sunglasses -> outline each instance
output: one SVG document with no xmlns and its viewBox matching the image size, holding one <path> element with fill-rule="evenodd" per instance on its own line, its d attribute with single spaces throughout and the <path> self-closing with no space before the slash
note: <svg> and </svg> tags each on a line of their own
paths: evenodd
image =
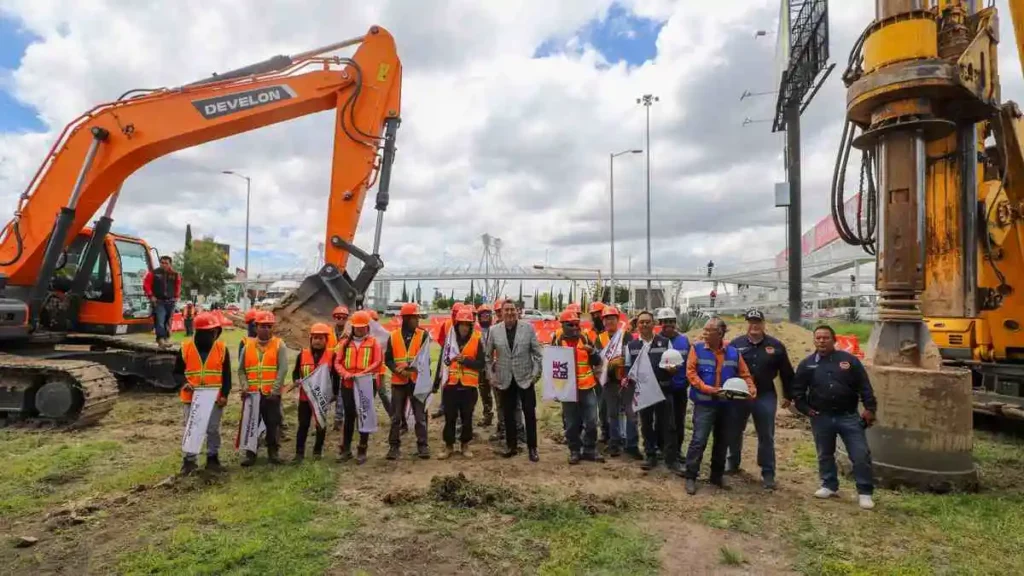
<svg viewBox="0 0 1024 576">
<path fill-rule="evenodd" d="M 347 319 L 347 316 L 343 315 L 334 315 L 333 317 L 334 319 L 339 321 Z"/>
<path fill-rule="evenodd" d="M 580 324 L 578 323 L 566 323 L 564 324 L 566 327 L 573 328 L 579 328 Z"/>
</svg>

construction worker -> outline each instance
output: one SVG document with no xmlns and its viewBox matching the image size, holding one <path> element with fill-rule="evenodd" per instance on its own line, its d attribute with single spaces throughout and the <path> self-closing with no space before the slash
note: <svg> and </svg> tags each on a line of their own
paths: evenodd
<svg viewBox="0 0 1024 576">
<path fill-rule="evenodd" d="M 391 332 L 385 352 L 385 362 L 392 375 L 392 403 L 391 414 L 398 414 L 405 409 L 406 403 L 410 401 L 413 412 L 418 456 L 422 459 L 430 458 L 427 434 L 425 404 L 414 396 L 417 372 L 412 366 L 422 347 L 430 345 L 429 333 L 419 327 L 419 306 L 415 303 L 402 304 L 399 315 L 402 321 L 401 328 Z M 398 459 L 400 455 L 401 418 L 392 418 L 389 439 L 390 448 L 386 458 L 390 460 Z"/>
<path fill-rule="evenodd" d="M 668 449 L 675 445 L 676 428 L 683 423 L 676 423 L 673 417 L 671 386 L 671 376 L 660 367 L 661 357 L 671 346 L 667 338 L 654 332 L 654 317 L 650 311 L 641 311 L 637 316 L 638 337 L 629 341 L 627 345 L 626 374 L 646 348 L 653 372 L 665 399 L 643 409 L 639 413 L 644 441 L 645 460 L 641 466 L 644 470 L 651 470 L 657 467 L 659 446 L 667 468 L 672 472 L 681 475 L 682 471 L 677 458 L 679 452 Z"/>
<path fill-rule="evenodd" d="M 264 311 L 256 316 L 256 337 L 245 342 L 238 373 L 242 398 L 248 393 L 259 392 L 261 396 L 259 407 L 261 418 L 266 427 L 266 442 L 268 453 L 268 461 L 272 464 L 279 464 L 279 439 L 281 419 L 281 395 L 288 370 L 287 347 L 280 338 L 273 336 L 273 329 L 277 319 L 272 312 Z M 256 460 L 256 452 L 247 451 L 241 466 L 252 466 Z"/>
<path fill-rule="evenodd" d="M 774 381 L 777 376 L 781 379 L 784 398 L 788 401 L 793 397 L 792 388 L 794 371 L 785 346 L 781 341 L 765 333 L 764 313 L 753 308 L 745 313 L 748 333 L 732 340 L 731 345 L 739 351 L 748 367 L 757 389 L 757 398 L 752 402 L 732 402 L 736 413 L 730 419 L 734 426 L 727 454 L 725 474 L 734 474 L 740 470 L 743 435 L 748 421 L 752 415 L 758 439 L 757 462 L 761 470 L 762 486 L 769 491 L 775 489 L 775 450 L 774 445 L 775 423 L 778 401 Z"/>
<path fill-rule="evenodd" d="M 328 348 L 334 350 L 341 338 L 346 332 L 346 326 L 350 315 L 350 311 L 348 307 L 344 305 L 338 305 L 332 312 L 332 317 L 335 323 L 333 331 L 328 341 Z"/>
<path fill-rule="evenodd" d="M 552 345 L 569 347 L 575 349 L 575 371 L 577 391 L 577 398 L 575 402 L 561 402 L 566 432 L 566 440 L 570 451 L 569 465 L 577 465 L 581 459 L 596 462 L 605 462 L 604 458 L 597 452 L 597 441 L 599 422 L 597 380 L 593 368 L 601 364 L 600 353 L 581 332 L 578 313 L 568 309 L 561 314 L 559 319 L 562 327 L 562 333 Z"/>
<path fill-rule="evenodd" d="M 606 424 L 609 428 L 608 454 L 612 457 L 617 457 L 622 454 L 624 444 L 626 453 L 637 460 L 644 460 L 638 446 L 639 438 L 636 416 L 633 410 L 633 401 L 635 386 L 627 380 L 624 367 L 626 346 L 633 339 L 628 331 L 624 331 L 620 346 L 622 351 L 619 356 L 609 361 L 607 381 L 604 387 L 602 396 L 606 409 Z M 602 310 L 604 330 L 598 337 L 597 347 L 603 351 L 620 328 L 620 313 L 615 307 L 607 306 Z M 620 414 L 624 414 L 626 419 L 625 439 L 623 439 L 619 421 Z"/>
<path fill-rule="evenodd" d="M 488 427 L 492 425 L 494 413 L 494 404 L 493 391 L 488 373 L 484 368 L 480 373 L 479 389 L 479 393 L 483 407 L 483 419 L 478 423 L 482 427 Z M 480 327 L 481 345 L 481 351 L 485 348 L 490 335 L 490 328 L 492 325 L 493 313 L 490 305 L 485 303 L 480 305 L 477 309 L 477 321 Z"/>
<path fill-rule="evenodd" d="M 697 493 L 696 481 L 708 440 L 714 435 L 711 459 L 710 483 L 727 490 L 724 477 L 725 460 L 730 430 L 729 417 L 732 412 L 729 403 L 749 400 L 729 400 L 721 395 L 722 384 L 731 378 L 741 378 L 746 382 L 751 400 L 755 398 L 757 391 L 744 359 L 737 349 L 725 342 L 726 324 L 719 318 L 711 318 L 704 324 L 702 341 L 695 343 L 687 360 L 686 371 L 690 386 L 689 398 L 693 403 L 693 431 L 686 457 L 686 492 L 691 495 Z"/>
<path fill-rule="evenodd" d="M 471 458 L 469 444 L 473 437 L 472 418 L 477 401 L 480 376 L 485 367 L 484 348 L 481 344 L 481 334 L 474 329 L 474 315 L 470 308 L 464 307 L 455 318 L 455 344 L 458 348 L 458 353 L 448 364 L 448 376 L 442 396 L 445 409 L 445 424 L 443 434 L 445 449 L 438 458 L 447 460 L 453 452 L 456 433 L 456 422 L 461 419 L 462 426 L 460 434 L 461 452 L 464 457 Z M 438 392 L 438 386 L 435 381 L 434 393 Z"/>
<path fill-rule="evenodd" d="M 859 505 L 863 509 L 874 509 L 873 495 L 874 483 L 870 450 L 865 429 L 874 425 L 877 402 L 866 370 L 856 356 L 835 348 L 835 332 L 829 325 L 821 325 L 814 329 L 815 352 L 800 362 L 795 374 L 793 385 L 796 408 L 809 417 L 815 442 L 821 486 L 813 495 L 818 498 L 827 499 L 838 496 L 839 480 L 835 458 L 836 436 L 841 438 L 851 461 Z M 863 404 L 863 411 L 857 415 L 858 403 Z"/>
<path fill-rule="evenodd" d="M 219 461 L 220 433 L 220 425 L 223 408 L 226 404 L 231 387 L 230 359 L 225 344 L 216 340 L 217 319 L 209 314 L 200 314 L 195 321 L 196 332 L 193 338 L 183 342 L 179 353 L 176 358 L 173 373 L 176 383 L 181 386 L 179 396 L 183 404 L 185 421 L 188 422 L 194 390 L 202 388 L 219 388 L 220 391 L 208 423 L 206 433 L 207 454 L 206 459 L 206 469 L 219 472 L 223 469 Z M 197 469 L 197 454 L 184 454 L 180 475 L 189 475 Z"/>
<path fill-rule="evenodd" d="M 186 337 L 190 337 L 193 335 L 194 327 L 194 319 L 197 313 L 195 303 L 189 302 L 184 307 L 182 313 L 183 321 L 186 334 Z"/>
<path fill-rule="evenodd" d="M 596 345 L 598 343 L 599 337 L 604 332 L 603 319 L 603 311 L 605 307 L 604 303 L 596 301 L 589 305 L 589 314 L 592 322 L 592 326 L 584 331 L 588 341 Z M 597 386 L 597 394 L 599 409 L 600 437 L 598 442 L 607 445 L 609 441 L 609 432 L 608 415 L 604 398 L 603 387 L 599 380 Z"/>
<path fill-rule="evenodd" d="M 247 335 L 239 341 L 238 354 L 238 358 L 241 359 L 245 344 L 248 339 L 252 339 L 256 337 L 256 317 L 261 311 L 251 307 L 244 315 L 244 321 L 246 325 Z"/>
<path fill-rule="evenodd" d="M 451 318 L 447 319 L 442 323 L 438 332 L 438 341 L 442 348 L 445 346 L 448 337 L 455 323 L 455 319 L 459 312 L 464 309 L 467 305 L 463 303 L 459 302 L 452 305 Z M 431 418 L 435 419 L 445 417 L 444 397 L 442 396 L 438 408 L 435 412 L 431 414 Z M 438 368 L 434 375 L 434 386 L 436 389 L 439 385 L 440 371 Z"/>
<path fill-rule="evenodd" d="M 677 317 L 674 311 L 666 307 L 658 311 L 656 319 L 661 327 L 661 335 L 669 341 L 671 348 L 677 350 L 682 357 L 683 361 L 681 365 L 677 367 L 668 366 L 664 369 L 671 377 L 672 415 L 675 425 L 674 444 L 670 446 L 663 446 L 662 451 L 673 450 L 677 455 L 677 459 L 681 462 L 685 460 L 681 451 L 685 433 L 685 420 L 687 408 L 688 381 L 686 371 L 686 362 L 691 349 L 691 344 L 687 336 L 678 332 L 677 327 Z"/>
<path fill-rule="evenodd" d="M 383 355 L 380 342 L 369 333 L 370 315 L 365 311 L 360 310 L 351 315 L 349 322 L 351 334 L 341 337 L 335 357 L 335 368 L 341 379 L 341 395 L 345 408 L 344 431 L 338 461 L 342 463 L 351 459 L 351 442 L 357 421 L 358 414 L 356 402 L 355 378 L 359 376 L 373 375 L 374 393 L 378 382 L 379 368 L 383 363 Z M 360 465 L 366 462 L 369 433 L 360 432 L 360 436 L 356 460 Z"/>
<path fill-rule="evenodd" d="M 298 356 L 292 374 L 292 387 L 298 387 L 299 391 L 298 418 L 299 424 L 297 432 L 294 462 L 301 463 L 304 459 L 306 441 L 313 418 L 314 410 L 306 393 L 300 383 L 322 364 L 329 367 L 333 383 L 332 390 L 336 398 L 338 394 L 338 376 L 333 366 L 335 353 L 327 347 L 327 342 L 332 330 L 330 326 L 324 323 L 316 323 L 311 326 L 309 333 L 309 347 L 303 349 Z M 314 460 L 322 457 L 326 434 L 326 423 L 316 421 L 315 440 L 313 454 Z"/>
<path fill-rule="evenodd" d="M 180 297 L 181 285 L 181 276 L 173 269 L 171 256 L 161 256 L 159 260 L 160 264 L 159 268 L 147 272 L 143 280 L 143 289 L 151 304 L 157 344 L 163 347 L 170 346 L 170 328 L 171 320 L 175 312 L 176 302 Z"/>
</svg>

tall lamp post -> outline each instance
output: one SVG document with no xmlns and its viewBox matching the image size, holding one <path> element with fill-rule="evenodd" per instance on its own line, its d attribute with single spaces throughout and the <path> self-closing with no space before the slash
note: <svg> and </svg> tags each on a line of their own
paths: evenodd
<svg viewBox="0 0 1024 576">
<path fill-rule="evenodd" d="M 609 154 L 609 179 L 610 201 L 610 277 L 609 281 L 610 287 L 610 302 L 613 307 L 616 303 L 615 296 L 615 258 L 614 243 L 615 239 L 614 232 L 614 159 L 619 156 L 627 154 L 640 154 L 644 150 L 633 149 Z"/>
<path fill-rule="evenodd" d="M 245 236 L 245 250 L 244 259 L 245 275 L 243 283 L 244 296 L 243 301 L 243 311 L 247 311 L 250 307 L 249 286 L 248 276 L 249 272 L 249 252 L 250 210 L 251 188 L 251 180 L 249 177 L 230 170 L 226 170 L 221 173 L 244 179 L 246 182 L 246 213 Z"/>
<path fill-rule="evenodd" d="M 648 279 L 646 285 L 646 307 L 650 308 L 652 299 L 651 290 L 652 286 L 650 276 L 652 271 L 651 254 L 651 175 L 650 152 L 650 109 L 654 102 L 658 102 L 659 98 L 651 94 L 646 94 L 637 99 L 637 103 L 643 105 L 646 109 L 646 186 L 647 208 L 647 243 L 646 250 Z"/>
</svg>

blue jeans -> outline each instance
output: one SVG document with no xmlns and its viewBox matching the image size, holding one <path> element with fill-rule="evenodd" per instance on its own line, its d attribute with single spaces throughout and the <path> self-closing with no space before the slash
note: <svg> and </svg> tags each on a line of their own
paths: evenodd
<svg viewBox="0 0 1024 576">
<path fill-rule="evenodd" d="M 633 399 L 636 385 L 632 384 L 622 388 L 617 382 L 610 382 L 604 386 L 603 395 L 603 403 L 606 407 L 607 423 L 609 430 L 609 447 L 623 447 L 623 434 L 620 424 L 620 414 L 624 412 L 626 421 L 625 430 L 625 450 L 638 450 L 639 440 L 639 432 L 635 414 L 633 410 Z"/>
<path fill-rule="evenodd" d="M 172 300 L 157 300 L 153 306 L 154 328 L 157 338 L 170 338 L 170 322 L 175 310 L 175 302 Z"/>
<path fill-rule="evenodd" d="M 596 388 L 584 390 L 577 390 L 577 402 L 562 402 L 563 420 L 566 426 L 566 439 L 570 452 L 577 453 L 582 452 L 589 455 L 596 454 L 596 449 L 599 421 L 598 399 Z"/>
<path fill-rule="evenodd" d="M 812 431 L 817 451 L 819 472 L 823 487 L 836 491 L 839 487 L 838 473 L 835 455 L 837 436 L 841 438 L 851 461 L 858 494 L 871 495 L 874 488 L 871 457 L 865 431 L 858 413 L 830 414 L 821 413 L 811 418 Z"/>
<path fill-rule="evenodd" d="M 724 473 L 729 425 L 730 406 L 727 402 L 700 403 L 694 402 L 693 409 L 693 432 L 686 456 L 686 478 L 694 480 L 698 477 L 704 453 L 710 438 L 714 434 L 714 441 L 712 446 L 710 480 L 715 481 L 720 481 Z"/>
<path fill-rule="evenodd" d="M 730 419 L 734 426 L 731 439 L 728 445 L 727 462 L 729 469 L 740 470 L 743 436 L 748 421 L 752 415 L 758 440 L 757 463 L 761 470 L 763 477 L 774 477 L 775 471 L 775 449 L 774 445 L 775 425 L 777 406 L 777 397 L 775 393 L 760 394 L 752 401 L 737 401 L 731 402 L 734 413 Z"/>
</svg>

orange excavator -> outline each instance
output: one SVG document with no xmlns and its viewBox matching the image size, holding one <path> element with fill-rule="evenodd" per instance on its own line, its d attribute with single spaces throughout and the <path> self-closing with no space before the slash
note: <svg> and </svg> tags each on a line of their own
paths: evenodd
<svg viewBox="0 0 1024 576">
<path fill-rule="evenodd" d="M 334 109 L 335 134 L 323 268 L 302 283 L 290 306 L 316 316 L 326 316 L 337 303 L 360 308 L 365 293 L 383 263 L 378 253 L 383 215 L 389 203 L 389 187 L 400 115 L 402 68 L 392 35 L 375 25 L 365 35 L 292 56 L 280 56 L 176 88 L 130 90 L 115 101 L 97 106 L 66 126 L 19 200 L 14 216 L 0 235 L 0 423 L 44 423 L 79 426 L 97 421 L 113 407 L 120 383 L 144 382 L 161 387 L 174 387 L 171 376 L 175 351 L 117 337 L 151 330 L 150 305 L 142 290 L 143 277 L 155 265 L 149 247 L 142 239 L 111 233 L 112 217 L 124 180 L 147 163 L 172 152 L 321 111 Z M 367 253 L 352 244 L 367 191 L 376 183 L 378 212 L 372 250 Z M 345 271 L 350 254 L 363 263 L 355 279 Z M 351 58 L 328 55 L 350 46 L 358 46 Z M 105 203 L 105 210 L 92 226 L 86 225 Z"/>
</svg>

